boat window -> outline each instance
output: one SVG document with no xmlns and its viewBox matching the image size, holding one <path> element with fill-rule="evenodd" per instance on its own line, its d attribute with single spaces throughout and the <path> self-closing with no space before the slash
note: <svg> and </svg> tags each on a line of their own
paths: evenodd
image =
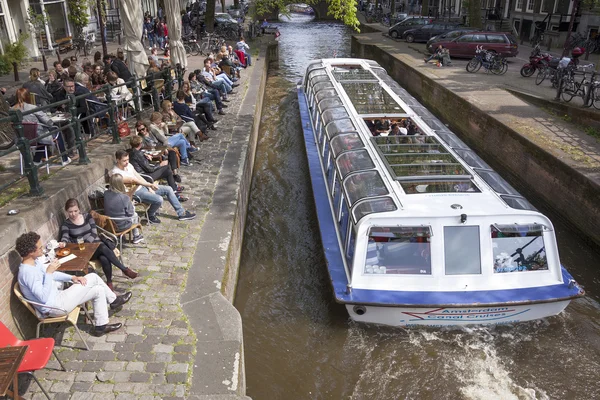
<svg viewBox="0 0 600 400">
<path fill-rule="evenodd" d="M 333 152 L 336 157 L 344 151 L 360 148 L 364 147 L 363 143 L 357 133 L 351 132 L 352 133 L 341 134 L 335 137 L 331 141 L 331 145 Z"/>
<path fill-rule="evenodd" d="M 383 212 L 395 211 L 397 208 L 392 199 L 388 197 L 372 199 L 363 200 L 353 207 L 353 212 L 354 220 L 357 222 L 363 217 L 369 214 Z"/>
<path fill-rule="evenodd" d="M 444 243 L 445 271 L 446 275 L 481 274 L 480 238 L 479 235 L 479 226 L 444 226 Z"/>
<path fill-rule="evenodd" d="M 309 72 L 308 74 L 308 78 L 309 80 L 317 76 L 327 76 L 327 73 L 325 68 L 320 68 Z"/>
<path fill-rule="evenodd" d="M 418 153 L 447 153 L 447 150 L 440 144 L 405 144 L 395 145 L 391 144 L 389 145 L 380 145 L 379 148 L 384 155 L 391 154 Z"/>
<path fill-rule="evenodd" d="M 316 93 L 315 98 L 316 96 L 316 101 L 319 102 L 324 99 L 327 98 L 340 98 L 334 88 L 328 88 L 326 89 L 321 89 Z"/>
<path fill-rule="evenodd" d="M 368 70 L 364 70 L 359 66 L 336 66 L 332 72 L 333 75 L 338 82 L 363 80 L 376 81 L 376 78 L 374 74 Z"/>
<path fill-rule="evenodd" d="M 316 85 L 320 83 L 327 83 L 331 84 L 331 82 L 329 76 L 325 75 L 321 75 L 323 76 L 316 76 L 312 78 L 310 78 L 310 84 L 314 89 L 315 85 Z"/>
<path fill-rule="evenodd" d="M 405 135 L 401 136 L 391 136 L 383 137 L 381 136 L 370 139 L 374 141 L 378 145 L 390 145 L 397 144 L 401 145 L 412 144 L 418 145 L 425 144 L 435 144 L 439 145 L 439 141 L 433 136 L 408 136 Z"/>
<path fill-rule="evenodd" d="M 432 129 L 438 131 L 442 131 L 447 130 L 447 127 L 440 121 L 436 118 L 423 118 L 422 116 L 423 122 L 424 122 Z M 417 107 L 412 106 L 413 110 Z"/>
<path fill-rule="evenodd" d="M 317 93 L 317 99 L 319 99 L 318 94 L 320 91 L 325 90 L 332 90 L 337 96 L 337 92 L 335 92 L 334 87 L 332 83 L 328 81 L 329 82 L 321 82 L 317 83 L 312 87 L 314 93 Z"/>
<path fill-rule="evenodd" d="M 318 103 L 318 109 L 322 112 L 330 108 L 335 107 L 343 106 L 343 105 L 342 101 L 338 98 L 327 98 L 325 99 L 324 99 Z"/>
<path fill-rule="evenodd" d="M 406 194 L 437 193 L 466 192 L 480 192 L 479 188 L 470 180 L 459 180 L 455 181 L 399 181 Z"/>
<path fill-rule="evenodd" d="M 442 132 L 436 132 L 437 135 L 445 142 L 451 147 L 454 149 L 460 148 L 464 148 L 468 149 L 468 146 L 463 142 L 455 135 L 449 131 L 444 131 Z"/>
<path fill-rule="evenodd" d="M 448 153 L 407 153 L 403 154 L 387 155 L 386 154 L 386 158 L 389 164 L 393 166 L 395 165 L 412 164 L 428 164 L 435 163 L 433 164 L 446 163 L 456 163 L 454 156 Z"/>
<path fill-rule="evenodd" d="M 336 162 L 343 180 L 349 173 L 356 171 L 373 169 L 374 165 L 367 151 L 363 149 L 344 153 L 337 158 Z"/>
<path fill-rule="evenodd" d="M 342 119 L 344 118 L 348 119 L 348 114 L 345 108 L 342 105 L 342 107 L 330 109 L 323 112 L 321 116 L 323 120 L 324 125 L 327 125 L 329 122 Z"/>
<path fill-rule="evenodd" d="M 378 82 L 374 83 L 352 82 L 354 83 L 342 83 L 342 86 L 359 114 L 405 114 L 405 111 Z"/>
<path fill-rule="evenodd" d="M 474 168 L 491 169 L 488 164 L 487 164 L 477 155 L 473 151 L 469 150 L 459 149 L 455 150 L 462 159 L 470 166 Z"/>
<path fill-rule="evenodd" d="M 430 227 L 372 227 L 369 232 L 364 274 L 431 274 L 431 268 Z"/>
<path fill-rule="evenodd" d="M 354 125 L 350 119 L 342 119 L 344 120 L 333 121 L 326 125 L 326 130 L 327 136 L 331 139 L 338 134 L 343 132 L 356 131 L 356 129 Z"/>
<path fill-rule="evenodd" d="M 318 72 L 314 70 L 321 69 L 324 73 L 325 69 L 326 68 L 322 66 L 322 63 L 318 62 L 319 63 L 314 63 L 309 65 L 307 69 L 307 71 L 304 83 L 305 87 L 306 87 L 309 80 L 313 75 L 314 77 L 313 73 Z"/>
<path fill-rule="evenodd" d="M 503 273 L 529 271 L 548 270 L 548 265 L 543 236 L 544 226 L 539 224 L 525 225 L 518 225 L 491 225 L 491 233 L 494 261 L 494 273 Z"/>
<path fill-rule="evenodd" d="M 374 170 L 366 171 L 353 174 L 346 178 L 343 184 L 349 200 L 352 205 L 357 201 L 363 198 L 387 195 L 388 191 L 383 182 L 378 172 Z"/>
<path fill-rule="evenodd" d="M 477 172 L 486 183 L 497 193 L 504 194 L 515 195 L 520 197 L 519 193 L 503 179 L 500 175 L 495 172 L 491 171 L 477 170 Z"/>
<path fill-rule="evenodd" d="M 469 177 L 469 174 L 460 163 L 424 163 L 422 164 L 398 165 L 391 166 L 392 171 L 395 175 L 396 180 L 400 180 L 406 177 L 433 177 L 437 176 L 441 177 L 452 176 L 462 177 L 464 176 Z"/>
<path fill-rule="evenodd" d="M 519 209 L 537 211 L 535 207 L 525 199 L 519 196 L 501 195 L 500 197 L 506 202 L 508 206 L 515 209 Z"/>
</svg>

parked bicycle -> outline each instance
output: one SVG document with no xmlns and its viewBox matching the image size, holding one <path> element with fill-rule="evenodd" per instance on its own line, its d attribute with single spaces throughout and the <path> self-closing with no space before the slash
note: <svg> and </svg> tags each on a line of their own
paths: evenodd
<svg viewBox="0 0 600 400">
<path fill-rule="evenodd" d="M 588 92 L 591 86 L 591 80 L 588 79 L 586 69 L 590 67 L 593 71 L 594 64 L 590 64 L 580 67 L 570 66 L 564 70 L 562 76 L 561 97 L 565 102 L 569 102 L 576 96 L 581 97 L 584 101 L 584 107 L 589 107 L 593 104 L 589 101 Z M 581 81 L 577 80 L 577 75 L 581 76 Z"/>
<path fill-rule="evenodd" d="M 481 46 L 478 46 L 476 50 L 476 55 L 469 62 L 466 67 L 466 70 L 471 73 L 476 73 L 483 66 L 486 72 L 492 72 L 493 74 L 500 75 L 506 73 L 508 66 L 506 58 L 503 57 L 494 52 L 486 50 Z"/>
<path fill-rule="evenodd" d="M 196 39 L 195 35 L 192 34 L 183 38 L 183 44 L 187 55 L 197 56 L 201 54 L 202 50 L 200 45 Z"/>
<path fill-rule="evenodd" d="M 90 55 L 92 50 L 95 46 L 96 39 L 95 32 L 91 31 L 84 34 L 83 38 L 73 40 L 73 46 L 75 50 L 75 57 L 79 57 L 82 51 L 84 56 Z"/>
<path fill-rule="evenodd" d="M 202 42 L 199 44 L 200 48 L 200 53 L 204 55 L 208 55 L 212 52 L 218 52 L 221 46 L 226 44 L 225 38 L 219 35 L 215 32 L 216 33 L 208 33 L 202 38 Z"/>
</svg>

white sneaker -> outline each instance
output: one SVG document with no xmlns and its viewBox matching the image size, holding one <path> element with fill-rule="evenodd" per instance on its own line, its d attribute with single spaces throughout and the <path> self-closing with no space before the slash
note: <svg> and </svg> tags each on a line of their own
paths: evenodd
<svg viewBox="0 0 600 400">
<path fill-rule="evenodd" d="M 72 161 L 72 160 L 69 156 L 67 160 L 68 161 L 61 161 L 61 166 L 63 166 L 63 167 L 71 163 Z"/>
</svg>

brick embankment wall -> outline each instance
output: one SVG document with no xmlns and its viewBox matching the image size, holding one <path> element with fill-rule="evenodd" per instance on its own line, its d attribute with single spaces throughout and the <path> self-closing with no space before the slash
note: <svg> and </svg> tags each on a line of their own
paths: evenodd
<svg viewBox="0 0 600 400">
<path fill-rule="evenodd" d="M 539 201 L 550 208 L 566 222 L 577 229 L 592 242 L 600 245 L 600 231 L 596 228 L 600 223 L 600 186 L 581 171 L 575 169 L 543 147 L 529 140 L 514 129 L 478 108 L 476 104 L 470 102 L 376 45 L 361 43 L 360 39 L 353 35 L 352 42 L 352 57 L 372 59 L 382 65 L 395 80 L 446 123 L 474 150 L 492 166 L 511 175 L 510 180 L 517 183 L 516 187 L 523 187 Z"/>
<path fill-rule="evenodd" d="M 21 259 L 14 249 L 15 239 L 22 234 L 31 231 L 35 231 L 40 235 L 43 242 L 57 237 L 62 223 L 66 217 L 63 210 L 67 198 L 76 198 L 81 202 L 83 209 L 89 209 L 88 192 L 97 185 L 104 186 L 104 173 L 106 168 L 112 168 L 115 150 L 125 145 L 103 145 L 90 154 L 91 163 L 87 165 L 80 165 L 74 164 L 60 170 L 49 179 L 41 183 L 44 189 L 44 195 L 39 197 L 23 196 L 12 201 L 0 210 L 0 320 L 13 332 L 20 332 L 26 338 L 34 337 L 37 320 L 12 294 L 12 287 L 17 278 L 18 270 Z M 20 213 L 13 216 L 6 215 L 8 209 L 18 209 Z"/>
</svg>

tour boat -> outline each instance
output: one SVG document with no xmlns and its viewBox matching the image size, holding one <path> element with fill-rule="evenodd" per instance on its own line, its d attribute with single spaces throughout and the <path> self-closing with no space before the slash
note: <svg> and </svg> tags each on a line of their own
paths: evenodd
<svg viewBox="0 0 600 400">
<path fill-rule="evenodd" d="M 371 60 L 334 58 L 311 61 L 297 88 L 301 118 L 315 204 L 328 271 L 336 301 L 345 305 L 351 318 L 356 321 L 396 326 L 440 326 L 506 324 L 553 316 L 563 311 L 572 299 L 583 296 L 584 292 L 560 262 L 554 229 L 550 220 L 539 212 L 439 120 L 393 80 L 380 65 Z"/>
</svg>

